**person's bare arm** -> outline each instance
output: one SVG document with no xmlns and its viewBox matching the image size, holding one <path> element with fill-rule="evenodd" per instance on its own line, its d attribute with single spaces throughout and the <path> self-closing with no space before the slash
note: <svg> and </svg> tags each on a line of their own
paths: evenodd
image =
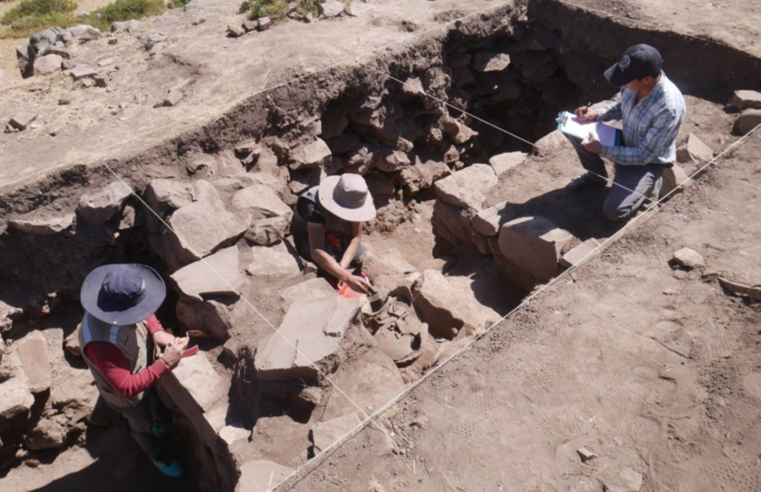
<svg viewBox="0 0 761 492">
<path fill-rule="evenodd" d="M 341 260 L 340 265 L 343 269 L 348 270 L 349 267 L 360 247 L 362 236 L 362 222 L 351 223 L 351 240 Z"/>
<path fill-rule="evenodd" d="M 307 225 L 312 259 L 322 268 L 339 280 L 344 282 L 357 292 L 367 293 L 370 286 L 365 280 L 360 277 L 352 275 L 349 271 L 344 268 L 330 255 L 325 251 L 324 240 L 324 229 L 321 224 L 313 223 L 308 223 Z"/>
</svg>

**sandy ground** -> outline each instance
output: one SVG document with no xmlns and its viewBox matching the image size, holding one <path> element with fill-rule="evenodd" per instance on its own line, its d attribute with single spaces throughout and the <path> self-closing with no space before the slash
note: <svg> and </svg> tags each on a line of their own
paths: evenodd
<svg viewBox="0 0 761 492">
<path fill-rule="evenodd" d="M 399 453 L 379 457 L 369 429 L 343 445 L 292 491 L 487 491 L 508 490 L 597 491 L 627 467 L 644 476 L 644 491 L 754 491 L 761 489 L 758 455 L 761 440 L 761 373 L 759 369 L 759 306 L 725 293 L 716 282 L 705 281 L 699 272 L 674 269 L 669 263 L 674 250 L 689 246 L 704 255 L 708 269 L 731 278 L 759 282 L 761 273 L 759 264 L 761 225 L 756 219 L 761 179 L 756 157 L 761 149 L 761 134 L 756 134 L 647 222 L 635 228 L 611 248 L 553 286 L 429 379 L 383 416 L 384 423 L 395 430 Z M 584 464 L 576 451 L 584 446 L 597 456 Z"/>
</svg>

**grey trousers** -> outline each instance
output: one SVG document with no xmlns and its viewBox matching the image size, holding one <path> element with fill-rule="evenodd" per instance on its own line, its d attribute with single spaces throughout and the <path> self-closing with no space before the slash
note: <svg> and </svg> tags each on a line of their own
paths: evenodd
<svg viewBox="0 0 761 492">
<path fill-rule="evenodd" d="M 155 389 L 151 388 L 144 394 L 143 400 L 136 406 L 132 407 L 119 407 L 108 405 L 122 415 L 128 422 L 131 434 L 141 449 L 147 453 L 153 459 L 159 458 L 163 450 L 159 444 L 158 439 L 153 436 L 152 430 L 153 426 L 160 427 L 171 423 L 170 413 L 161 400 Z"/>
<path fill-rule="evenodd" d="M 662 182 L 661 178 L 666 166 L 659 164 L 649 164 L 642 166 L 625 166 L 616 163 L 613 184 L 603 206 L 603 213 L 610 221 L 621 221 L 630 218 L 644 203 L 649 198 L 657 197 Z M 588 171 L 608 179 L 608 175 L 602 157 L 586 150 L 579 140 L 573 137 L 565 135 L 574 147 L 584 168 Z"/>
</svg>

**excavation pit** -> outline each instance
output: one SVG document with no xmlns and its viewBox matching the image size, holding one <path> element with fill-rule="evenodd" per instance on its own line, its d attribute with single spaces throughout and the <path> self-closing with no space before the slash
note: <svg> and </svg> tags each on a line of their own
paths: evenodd
<svg viewBox="0 0 761 492">
<path fill-rule="evenodd" d="M 88 270 L 109 262 L 140 262 L 158 268 L 172 291 L 158 317 L 180 334 L 197 329 L 210 335 L 197 341 L 202 350 L 161 383 L 161 393 L 175 413 L 179 437 L 196 472 L 187 490 L 252 490 L 262 477 L 285 478 L 437 365 L 445 361 L 517 306 L 531 289 L 554 278 L 572 260 L 562 258 L 578 246 L 612 237 L 618 228 L 591 217 L 601 209 L 602 197 L 592 192 L 574 193 L 564 187 L 581 172 L 571 148 L 554 129 L 558 111 L 613 97 L 615 90 L 604 83 L 601 73 L 626 48 L 646 35 L 667 48 L 668 74 L 688 95 L 690 104 L 715 117 L 732 89 L 758 86 L 759 61 L 742 52 L 715 45 L 702 49 L 705 65 L 731 67 L 724 71 L 698 70 L 681 55 L 700 42 L 665 32 L 647 32 L 547 1 L 535 1 L 472 18 L 405 48 L 303 79 L 247 101 L 219 121 L 146 153 L 108 164 L 141 198 L 120 193 L 118 181 L 105 167 L 75 167 L 2 196 L 8 230 L 0 237 L 4 303 L 23 309 L 3 337 L 19 341 L 42 326 L 52 348 L 73 333 L 78 322 L 78 289 Z M 380 214 L 366 227 L 366 271 L 388 303 L 381 315 L 371 316 L 361 304 L 341 299 L 297 254 L 289 228 L 297 195 L 329 174 L 357 172 L 367 180 Z M 49 415 L 65 415 L 71 404 L 36 399 L 30 414 L 13 416 L 21 432 L 4 439 L 3 463 L 17 463 L 16 451 L 27 445 L 23 434 Z M 84 415 L 63 425 L 69 445 L 85 432 L 82 420 L 94 401 L 77 401 Z M 69 353 L 63 363 L 83 371 L 82 361 Z M 379 438 L 379 452 L 392 452 L 388 442 Z M 287 343 L 272 332 L 277 327 L 289 338 Z M 695 171 L 698 162 L 686 162 L 685 171 Z M 507 133 L 537 144 L 535 148 Z M 602 47 L 597 39 L 615 40 Z"/>
</svg>

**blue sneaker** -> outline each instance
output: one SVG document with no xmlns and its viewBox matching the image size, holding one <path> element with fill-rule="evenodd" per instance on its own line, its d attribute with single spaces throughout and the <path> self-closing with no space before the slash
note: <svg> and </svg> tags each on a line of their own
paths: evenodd
<svg viewBox="0 0 761 492">
<path fill-rule="evenodd" d="M 161 438 L 170 435 L 174 433 L 174 427 L 170 424 L 171 425 L 157 426 L 152 426 L 152 434 L 157 438 Z"/>
<path fill-rule="evenodd" d="M 156 467 L 165 475 L 169 477 L 175 478 L 180 477 L 184 474 L 184 468 L 177 460 L 171 459 L 168 461 L 162 461 L 158 459 L 151 458 L 151 460 Z"/>
</svg>

